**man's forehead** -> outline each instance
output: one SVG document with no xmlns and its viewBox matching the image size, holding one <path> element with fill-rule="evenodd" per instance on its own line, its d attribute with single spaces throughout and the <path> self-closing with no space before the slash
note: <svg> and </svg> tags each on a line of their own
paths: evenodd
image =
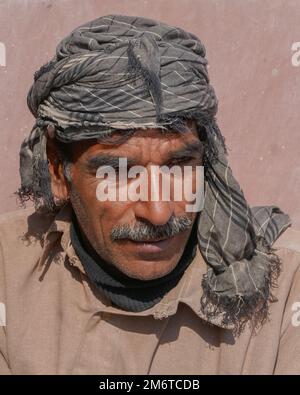
<svg viewBox="0 0 300 395">
<path fill-rule="evenodd" d="M 86 159 L 97 154 L 108 154 L 122 156 L 140 156 L 152 150 L 157 151 L 157 154 L 163 155 L 168 153 L 173 150 L 183 149 L 189 146 L 201 146 L 196 126 L 194 122 L 189 122 L 188 127 L 185 131 L 180 132 L 172 130 L 165 130 L 157 128 L 138 129 L 132 133 L 132 135 L 122 141 L 122 131 L 118 132 L 120 139 L 119 143 L 117 138 L 112 144 L 109 139 L 104 142 L 95 139 L 91 140 L 85 140 L 74 143 L 74 148 L 73 152 L 77 157 L 82 156 Z"/>
</svg>

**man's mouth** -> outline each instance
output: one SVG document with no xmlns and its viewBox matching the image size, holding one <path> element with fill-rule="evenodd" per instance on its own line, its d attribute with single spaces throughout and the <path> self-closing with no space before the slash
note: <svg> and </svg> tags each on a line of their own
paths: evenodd
<svg viewBox="0 0 300 395">
<path fill-rule="evenodd" d="M 155 243 L 166 240 L 168 240 L 172 237 L 167 237 L 163 238 L 159 238 L 155 239 L 148 240 L 150 239 L 141 239 L 137 240 L 129 239 L 130 241 L 140 243 Z"/>
<path fill-rule="evenodd" d="M 132 245 L 134 249 L 140 253 L 147 254 L 154 254 L 162 252 L 168 248 L 173 241 L 174 240 L 174 236 L 167 238 L 163 238 L 148 240 L 137 240 L 139 241 L 128 239 L 128 242 Z"/>
</svg>

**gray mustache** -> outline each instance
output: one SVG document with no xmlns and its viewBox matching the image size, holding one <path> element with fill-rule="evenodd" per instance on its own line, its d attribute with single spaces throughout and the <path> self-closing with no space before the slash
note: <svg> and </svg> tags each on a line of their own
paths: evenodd
<svg viewBox="0 0 300 395">
<path fill-rule="evenodd" d="M 159 239 L 169 238 L 189 229 L 192 225 L 192 220 L 185 216 L 178 217 L 171 217 L 167 224 L 161 225 L 156 225 L 140 222 L 133 227 L 131 227 L 127 224 L 114 227 L 111 232 L 110 237 L 112 241 L 115 241 L 125 239 L 129 239 L 133 241 L 151 241 Z"/>
</svg>

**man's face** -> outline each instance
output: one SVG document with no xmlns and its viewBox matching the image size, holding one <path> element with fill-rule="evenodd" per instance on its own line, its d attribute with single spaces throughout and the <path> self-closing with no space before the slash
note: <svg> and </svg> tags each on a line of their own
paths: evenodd
<svg viewBox="0 0 300 395">
<path fill-rule="evenodd" d="M 202 165 L 202 146 L 198 137 L 195 124 L 191 122 L 189 131 L 182 133 L 163 133 L 158 129 L 138 130 L 126 141 L 118 145 L 101 144 L 94 140 L 75 143 L 72 148 L 72 157 L 70 193 L 71 202 L 86 243 L 86 247 L 94 251 L 103 259 L 130 277 L 145 280 L 149 280 L 161 277 L 172 271 L 179 261 L 191 232 L 192 225 L 173 236 L 156 237 L 152 240 L 133 240 L 129 238 L 115 239 L 111 237 L 112 230 L 125 227 L 135 229 L 142 225 L 158 227 L 165 225 L 174 218 L 184 218 L 193 223 L 198 213 L 192 212 L 186 212 L 186 204 L 192 203 L 185 200 L 176 201 L 172 198 L 168 201 L 163 201 L 161 190 L 158 201 L 151 200 L 151 189 L 156 181 L 151 181 L 150 177 L 151 165 L 172 167 L 177 164 L 183 171 L 184 166 L 192 166 L 192 181 L 194 187 L 196 174 L 195 167 Z M 99 166 L 105 164 L 114 167 L 119 158 L 127 158 L 128 169 L 134 165 L 140 165 L 145 168 L 148 179 L 148 188 L 149 192 L 147 200 L 133 201 L 129 199 L 122 201 L 99 201 L 96 196 L 97 186 L 104 181 L 96 177 Z M 134 181 L 128 179 L 128 186 Z M 116 189 L 122 187 L 116 182 Z M 158 183 L 161 187 L 161 178 Z"/>
</svg>

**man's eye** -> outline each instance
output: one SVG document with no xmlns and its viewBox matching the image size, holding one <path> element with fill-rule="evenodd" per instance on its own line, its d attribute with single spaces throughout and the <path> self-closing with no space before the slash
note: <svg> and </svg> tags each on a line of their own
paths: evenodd
<svg viewBox="0 0 300 395">
<path fill-rule="evenodd" d="M 122 169 L 123 174 L 127 174 L 130 168 L 131 167 L 115 166 L 113 168 L 116 174 L 119 174 Z"/>
<path fill-rule="evenodd" d="M 120 174 L 126 176 L 128 173 L 131 167 L 130 166 L 126 167 L 120 166 L 114 166 L 113 168 L 115 172 L 116 175 L 120 175 L 118 174 L 122 173 Z"/>
<path fill-rule="evenodd" d="M 190 162 L 194 158 L 188 157 L 184 157 L 186 158 L 181 158 L 173 160 L 172 161 L 169 165 L 170 167 L 173 166 L 178 165 L 178 166 L 186 164 Z"/>
</svg>

